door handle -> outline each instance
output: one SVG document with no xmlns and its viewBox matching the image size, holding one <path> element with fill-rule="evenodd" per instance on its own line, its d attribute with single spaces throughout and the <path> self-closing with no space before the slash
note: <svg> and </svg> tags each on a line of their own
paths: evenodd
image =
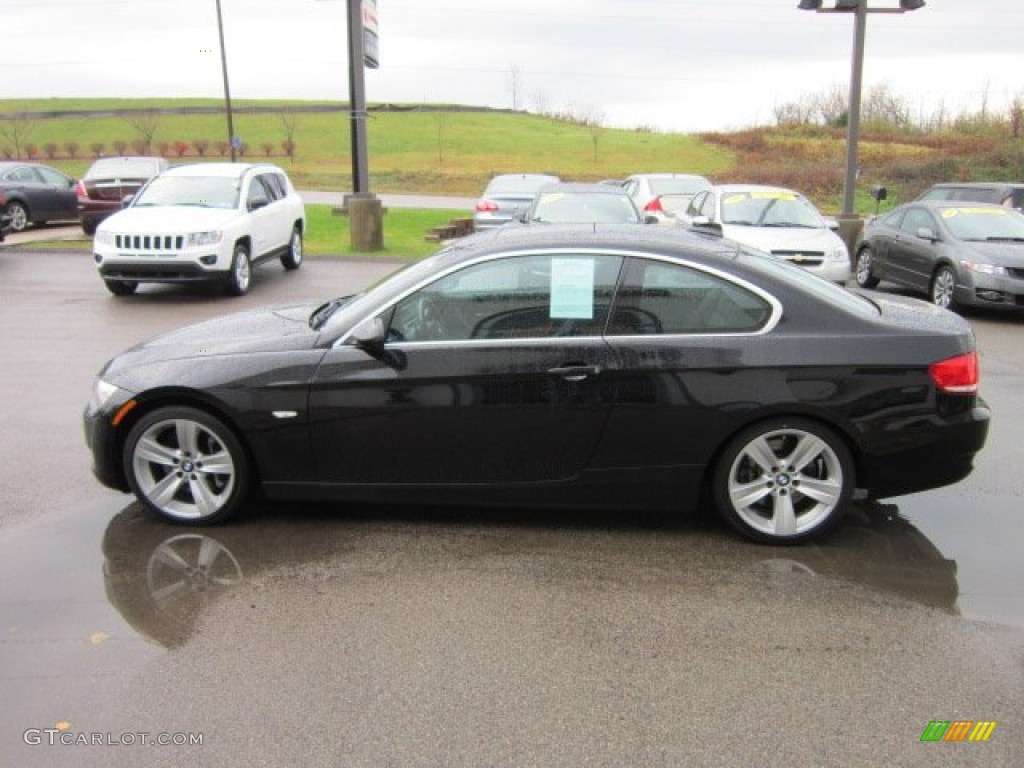
<svg viewBox="0 0 1024 768">
<path fill-rule="evenodd" d="M 577 382 L 582 381 L 591 376 L 599 374 L 601 370 L 599 366 L 576 365 L 570 365 L 566 366 L 549 369 L 548 373 L 554 375 L 559 376 L 569 382 Z"/>
</svg>

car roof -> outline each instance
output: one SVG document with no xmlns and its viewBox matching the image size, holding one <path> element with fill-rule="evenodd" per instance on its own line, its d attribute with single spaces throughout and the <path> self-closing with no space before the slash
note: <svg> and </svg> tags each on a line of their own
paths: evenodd
<svg viewBox="0 0 1024 768">
<path fill-rule="evenodd" d="M 910 201 L 894 208 L 893 211 L 911 207 L 919 207 L 927 209 L 944 209 L 957 208 L 962 209 L 966 208 L 971 209 L 992 209 L 1007 212 L 1007 208 L 999 204 L 979 201 L 963 200 L 947 200 L 930 199 L 926 200 L 918 200 Z"/>
<path fill-rule="evenodd" d="M 1024 187 L 1024 182 L 943 182 L 934 184 L 928 189 L 945 188 L 993 189 L 998 189 L 1005 188 L 1007 189 Z"/>
<path fill-rule="evenodd" d="M 803 196 L 799 192 L 790 188 L 772 185 L 754 184 L 723 184 L 719 185 L 714 185 L 713 189 L 726 193 L 753 192 L 767 192 L 793 194 Z"/>
<path fill-rule="evenodd" d="M 542 194 L 559 193 L 574 193 L 603 194 L 619 196 L 627 196 L 624 188 L 608 184 L 575 182 L 562 182 L 544 186 L 538 192 Z"/>
<path fill-rule="evenodd" d="M 701 179 L 706 180 L 706 177 L 699 174 L 691 173 L 660 172 L 656 173 L 642 173 L 629 175 L 628 179 L 667 179 L 671 178 L 694 179 Z"/>
</svg>

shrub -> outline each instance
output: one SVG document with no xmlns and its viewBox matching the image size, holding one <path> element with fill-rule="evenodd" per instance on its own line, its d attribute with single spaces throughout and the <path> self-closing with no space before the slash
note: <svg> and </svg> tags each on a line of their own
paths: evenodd
<svg viewBox="0 0 1024 768">
<path fill-rule="evenodd" d="M 90 150 L 93 154 L 97 158 L 103 155 L 105 151 L 105 145 L 99 142 L 95 142 L 90 145 Z"/>
<path fill-rule="evenodd" d="M 260 145 L 266 157 L 270 157 L 274 149 L 274 144 L 270 142 L 264 142 Z"/>
<path fill-rule="evenodd" d="M 46 156 L 50 161 L 54 160 L 57 154 L 59 148 L 57 144 L 53 142 L 48 142 L 43 145 L 43 150 Z"/>
<path fill-rule="evenodd" d="M 80 146 L 77 142 L 73 141 L 69 141 L 64 143 L 64 148 L 67 153 L 71 158 L 75 158 L 80 148 Z"/>
<path fill-rule="evenodd" d="M 183 141 L 178 141 L 174 143 L 173 149 L 176 156 L 180 158 L 184 156 L 188 150 L 188 144 Z"/>
<path fill-rule="evenodd" d="M 200 157 L 204 157 L 209 148 L 210 144 L 209 140 L 203 139 L 197 139 L 192 141 L 192 146 Z"/>
<path fill-rule="evenodd" d="M 40 152 L 39 148 L 35 143 L 30 143 L 25 145 L 25 153 L 29 159 L 35 159 L 39 156 Z"/>
<path fill-rule="evenodd" d="M 124 140 L 117 140 L 111 143 L 116 154 L 122 156 L 126 154 L 128 147 L 128 143 Z"/>
</svg>

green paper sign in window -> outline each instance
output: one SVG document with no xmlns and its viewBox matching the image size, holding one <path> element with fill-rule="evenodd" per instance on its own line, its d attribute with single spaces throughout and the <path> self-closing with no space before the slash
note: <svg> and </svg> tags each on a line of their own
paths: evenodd
<svg viewBox="0 0 1024 768">
<path fill-rule="evenodd" d="M 594 298 L 595 264 L 594 259 L 566 258 L 557 258 L 552 260 L 550 303 L 550 317 L 554 319 L 592 319 L 594 315 Z"/>
</svg>

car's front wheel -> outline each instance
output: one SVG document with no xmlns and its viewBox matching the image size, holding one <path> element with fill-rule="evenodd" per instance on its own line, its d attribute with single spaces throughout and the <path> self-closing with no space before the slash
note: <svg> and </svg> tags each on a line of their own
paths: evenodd
<svg viewBox="0 0 1024 768">
<path fill-rule="evenodd" d="M 246 295 L 250 287 L 252 278 L 252 271 L 248 249 L 244 244 L 239 243 L 235 245 L 231 266 L 227 276 L 227 289 L 230 294 L 236 296 Z"/>
<path fill-rule="evenodd" d="M 932 279 L 930 293 L 932 301 L 937 306 L 951 310 L 955 308 L 954 294 L 956 282 L 956 275 L 952 268 L 944 264 L 937 269 Z"/>
<path fill-rule="evenodd" d="M 172 522 L 188 524 L 209 524 L 221 521 L 235 513 L 243 502 L 248 490 L 249 474 L 245 451 L 233 432 L 220 420 L 202 410 L 186 407 L 162 407 L 144 416 L 129 432 L 124 448 L 124 470 L 131 489 L 146 507 Z"/>
<path fill-rule="evenodd" d="M 874 275 L 873 268 L 873 255 L 870 247 L 866 245 L 858 251 L 855 267 L 855 278 L 858 285 L 863 288 L 870 289 L 874 288 L 879 284 L 880 280 Z"/>
<path fill-rule="evenodd" d="M 7 227 L 14 232 L 22 232 L 27 228 L 29 221 L 29 215 L 27 209 L 22 203 L 15 201 L 10 201 L 4 209 L 8 222 Z"/>
<path fill-rule="evenodd" d="M 300 268 L 303 258 L 303 238 L 301 228 L 296 225 L 293 230 L 290 241 L 288 250 L 285 254 L 281 256 L 281 262 L 286 270 L 294 270 Z"/>
<path fill-rule="evenodd" d="M 712 482 L 715 500 L 720 513 L 737 530 L 755 540 L 771 543 L 794 543 L 822 534 L 834 526 L 842 516 L 853 492 L 855 482 L 852 456 L 845 444 L 833 431 L 816 422 L 800 418 L 770 420 L 751 426 L 739 434 L 727 445 L 716 466 Z"/>
<path fill-rule="evenodd" d="M 109 292 L 116 296 L 128 296 L 134 294 L 138 286 L 138 282 L 105 279 L 104 283 Z"/>
</svg>

